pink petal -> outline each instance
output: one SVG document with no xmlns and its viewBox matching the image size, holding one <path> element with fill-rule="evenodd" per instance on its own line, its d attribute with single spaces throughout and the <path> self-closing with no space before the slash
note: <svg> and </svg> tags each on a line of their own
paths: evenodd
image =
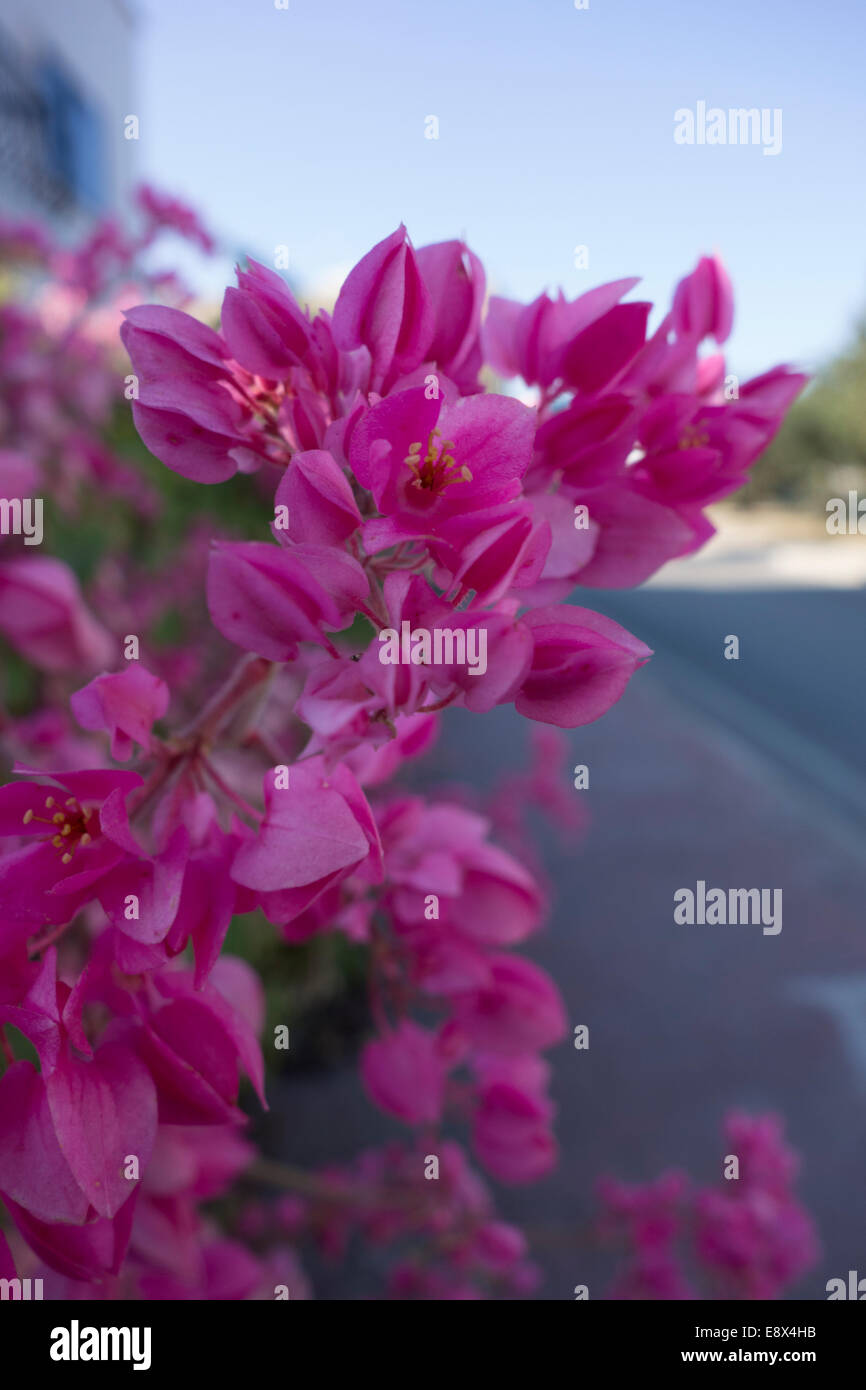
<svg viewBox="0 0 866 1390">
<path fill-rule="evenodd" d="M 45 1083 L 42 1077 L 28 1061 L 19 1061 L 10 1065 L 0 1081 L 0 1190 L 39 1220 L 50 1222 L 61 1221 L 80 1225 L 86 1218 L 90 1203 L 86 1194 L 77 1183 L 62 1152 L 51 1117 Z"/>
</svg>

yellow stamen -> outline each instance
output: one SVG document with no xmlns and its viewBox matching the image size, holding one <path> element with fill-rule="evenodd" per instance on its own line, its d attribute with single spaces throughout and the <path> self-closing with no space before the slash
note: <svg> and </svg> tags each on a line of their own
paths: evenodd
<svg viewBox="0 0 866 1390">
<path fill-rule="evenodd" d="M 34 813 L 32 809 L 28 809 L 24 814 L 23 819 L 23 823 L 28 824 L 34 818 Z"/>
<path fill-rule="evenodd" d="M 699 429 L 693 425 L 687 425 L 683 431 L 679 444 L 680 449 L 702 448 L 708 446 L 710 441 L 708 433 Z"/>
<path fill-rule="evenodd" d="M 455 483 L 472 480 L 472 473 L 466 465 L 458 466 L 453 454 L 448 452 L 455 447 L 453 441 L 438 440 L 442 433 L 437 429 L 430 431 L 426 453 L 422 462 L 420 454 L 421 442 L 415 442 L 410 445 L 410 451 L 404 461 L 414 475 L 412 486 L 436 493 Z"/>
</svg>

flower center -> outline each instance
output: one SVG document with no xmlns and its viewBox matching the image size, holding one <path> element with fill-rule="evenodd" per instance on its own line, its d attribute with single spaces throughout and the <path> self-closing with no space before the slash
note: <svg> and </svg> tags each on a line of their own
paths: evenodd
<svg viewBox="0 0 866 1390">
<path fill-rule="evenodd" d="M 54 797 L 50 796 L 45 800 L 45 810 L 49 812 L 49 816 L 37 816 L 32 809 L 28 809 L 23 816 L 23 823 L 28 824 L 33 821 L 42 823 L 52 828 L 51 844 L 61 853 L 61 863 L 66 864 L 70 863 L 75 852 L 79 845 L 85 847 L 92 842 L 92 836 L 86 827 L 93 813 L 93 808 L 83 808 L 75 797 L 67 799 L 62 809 L 58 807 Z"/>
<path fill-rule="evenodd" d="M 683 431 L 679 443 L 679 449 L 703 448 L 708 446 L 710 441 L 708 432 L 702 430 L 695 425 L 687 425 Z"/>
<path fill-rule="evenodd" d="M 452 484 L 472 480 L 472 473 L 466 465 L 459 466 L 450 450 L 455 447 L 452 441 L 440 441 L 441 431 L 434 429 L 429 434 L 426 453 L 422 460 L 421 454 L 422 442 L 412 443 L 405 462 L 413 474 L 411 486 L 435 493 L 439 493 Z"/>
</svg>

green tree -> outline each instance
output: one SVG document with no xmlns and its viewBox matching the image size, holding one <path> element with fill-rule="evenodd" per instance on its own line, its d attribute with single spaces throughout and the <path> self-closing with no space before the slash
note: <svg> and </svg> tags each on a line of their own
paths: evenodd
<svg viewBox="0 0 866 1390">
<path fill-rule="evenodd" d="M 852 346 L 820 372 L 792 408 L 776 438 L 756 466 L 750 484 L 735 499 L 740 506 L 771 499 L 804 506 L 831 495 L 841 487 L 856 486 L 866 480 L 866 321 L 862 322 Z"/>
</svg>

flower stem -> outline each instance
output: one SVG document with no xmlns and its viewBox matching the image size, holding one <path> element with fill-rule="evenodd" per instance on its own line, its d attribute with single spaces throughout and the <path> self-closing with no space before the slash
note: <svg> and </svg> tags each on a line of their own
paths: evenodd
<svg viewBox="0 0 866 1390">
<path fill-rule="evenodd" d="M 178 738 L 185 741 L 211 742 L 235 708 L 246 695 L 267 679 L 274 664 L 264 658 L 248 655 L 242 658 L 226 681 L 191 722 L 180 731 Z"/>
<path fill-rule="evenodd" d="M 263 820 L 263 814 L 250 804 L 225 781 L 207 757 L 203 755 L 199 758 L 200 764 L 206 774 L 223 794 L 230 799 L 237 808 L 254 819 L 257 824 Z"/>
</svg>

